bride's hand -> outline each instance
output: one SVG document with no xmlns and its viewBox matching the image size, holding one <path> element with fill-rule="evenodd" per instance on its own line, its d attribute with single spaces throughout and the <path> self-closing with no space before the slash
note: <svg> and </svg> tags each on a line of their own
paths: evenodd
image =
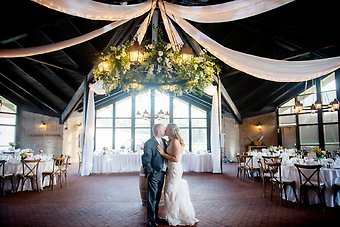
<svg viewBox="0 0 340 227">
<path fill-rule="evenodd" d="M 162 155 L 165 153 L 163 149 L 162 149 L 160 145 L 158 145 L 157 148 L 158 152 Z"/>
</svg>

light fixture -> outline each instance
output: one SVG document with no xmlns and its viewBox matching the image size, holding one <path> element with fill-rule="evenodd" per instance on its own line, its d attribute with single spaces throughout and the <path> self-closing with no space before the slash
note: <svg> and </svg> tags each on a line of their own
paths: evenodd
<svg viewBox="0 0 340 227">
<path fill-rule="evenodd" d="M 316 100 L 314 104 L 316 109 L 317 110 L 321 110 L 322 108 L 322 102 L 318 100 Z"/>
<path fill-rule="evenodd" d="M 168 111 L 165 113 L 161 110 L 154 116 L 158 119 L 169 119 L 170 115 Z M 150 118 L 151 118 L 151 117 L 147 110 L 145 110 L 142 115 L 140 112 L 141 111 L 137 111 L 136 115 L 138 118 L 142 118 L 142 119 L 146 120 Z"/>
<path fill-rule="evenodd" d="M 192 49 L 191 49 L 187 43 L 185 43 L 182 48 L 180 52 L 181 56 L 184 61 L 189 61 L 193 58 L 194 54 Z"/>
<path fill-rule="evenodd" d="M 135 64 L 140 62 L 142 57 L 142 49 L 138 42 L 139 41 L 134 41 L 133 45 L 130 46 L 127 51 L 128 51 L 130 62 L 135 63 Z"/>
<path fill-rule="evenodd" d="M 316 105 L 314 104 L 312 104 L 311 109 L 311 113 L 315 113 L 317 110 Z"/>
<path fill-rule="evenodd" d="M 258 122 L 256 125 L 257 129 L 261 131 L 262 130 L 262 126 L 261 122 Z"/>
<path fill-rule="evenodd" d="M 335 98 L 330 104 L 332 111 L 339 110 L 339 105 L 340 105 L 338 100 Z"/>
<path fill-rule="evenodd" d="M 42 130 L 47 128 L 47 123 L 43 121 L 42 120 L 39 126 L 40 130 L 41 128 Z"/>
<path fill-rule="evenodd" d="M 295 112 L 298 113 L 303 110 L 304 106 L 303 105 L 300 101 L 298 101 L 295 103 L 295 107 L 293 108 L 295 108 Z"/>
</svg>

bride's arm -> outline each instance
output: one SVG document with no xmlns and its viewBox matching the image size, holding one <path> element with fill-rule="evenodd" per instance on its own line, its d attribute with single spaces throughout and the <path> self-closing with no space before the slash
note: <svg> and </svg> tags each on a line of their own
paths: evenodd
<svg viewBox="0 0 340 227">
<path fill-rule="evenodd" d="M 181 160 L 180 157 L 182 151 L 182 147 L 179 141 L 179 140 L 175 139 L 177 140 L 173 140 L 172 148 L 172 152 L 173 154 L 171 155 L 167 153 L 162 149 L 160 145 L 158 145 L 157 149 L 162 156 L 169 161 L 174 162 L 179 162 Z"/>
</svg>

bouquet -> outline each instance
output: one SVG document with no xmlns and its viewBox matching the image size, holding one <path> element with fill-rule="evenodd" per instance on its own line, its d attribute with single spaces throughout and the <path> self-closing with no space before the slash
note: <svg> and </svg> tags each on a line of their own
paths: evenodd
<svg viewBox="0 0 340 227">
<path fill-rule="evenodd" d="M 327 152 L 320 150 L 322 149 L 318 147 L 314 147 L 312 150 L 312 152 L 315 152 L 316 153 L 316 157 L 318 158 L 322 158 L 326 153 Z"/>
</svg>

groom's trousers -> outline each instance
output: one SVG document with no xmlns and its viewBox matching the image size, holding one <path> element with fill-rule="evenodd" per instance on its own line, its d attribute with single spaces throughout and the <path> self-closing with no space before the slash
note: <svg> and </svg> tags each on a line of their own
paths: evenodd
<svg viewBox="0 0 340 227">
<path fill-rule="evenodd" d="M 152 174 L 152 173 L 148 176 L 147 181 L 147 217 L 149 225 L 152 225 L 156 224 L 156 220 L 158 219 L 158 210 L 163 186 L 164 182 L 164 178 L 165 172 L 161 171 L 160 172 Z"/>
</svg>

